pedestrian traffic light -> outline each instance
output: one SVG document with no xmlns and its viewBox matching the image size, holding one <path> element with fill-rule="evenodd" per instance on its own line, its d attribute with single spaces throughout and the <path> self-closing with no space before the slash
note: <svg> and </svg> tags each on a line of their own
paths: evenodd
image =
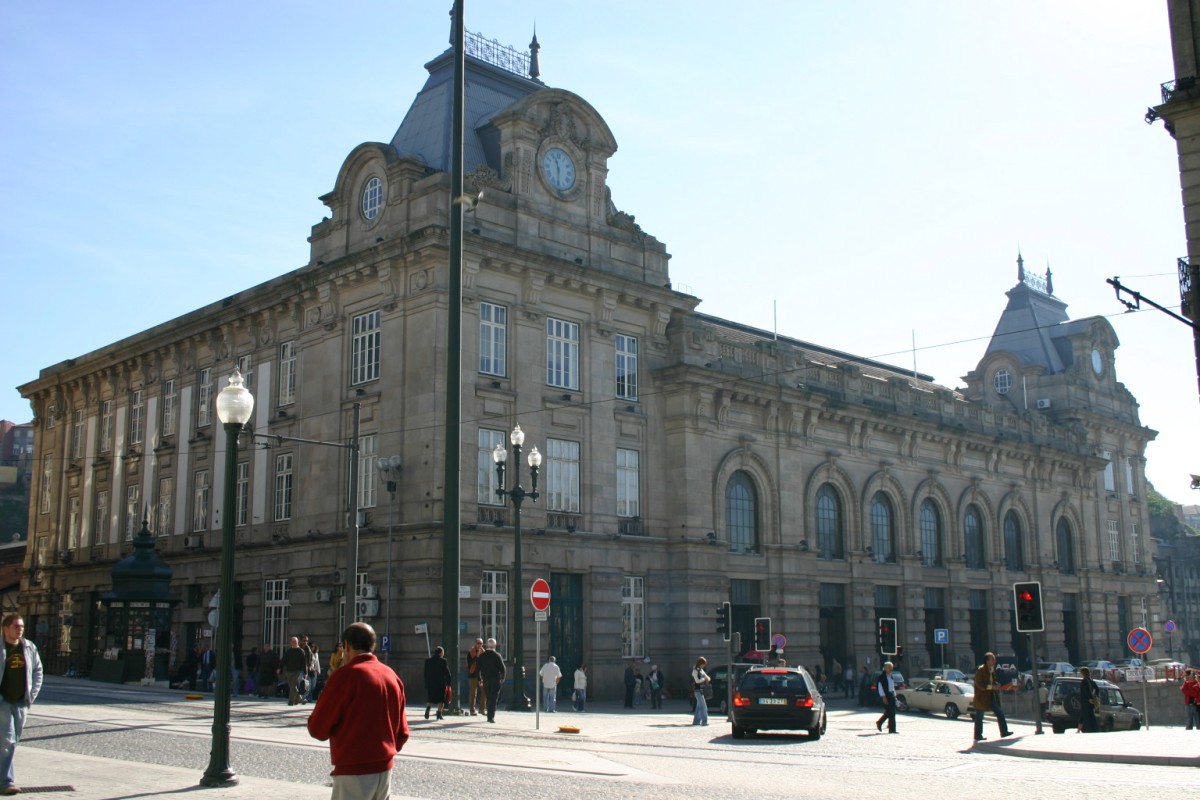
<svg viewBox="0 0 1200 800">
<path fill-rule="evenodd" d="M 730 604 L 728 601 L 721 604 L 717 607 L 717 632 L 721 634 L 724 641 L 730 641 Z"/>
<path fill-rule="evenodd" d="M 878 623 L 878 642 L 881 655 L 894 655 L 898 652 L 897 621 L 895 618 L 879 618 Z"/>
<path fill-rule="evenodd" d="M 767 617 L 762 617 L 754 619 L 754 649 L 760 651 L 769 651 L 771 646 L 771 618 Z"/>
<path fill-rule="evenodd" d="M 1028 633 L 1044 631 L 1044 617 L 1040 581 L 1013 583 L 1015 615 L 1016 613 L 1016 631 Z"/>
</svg>

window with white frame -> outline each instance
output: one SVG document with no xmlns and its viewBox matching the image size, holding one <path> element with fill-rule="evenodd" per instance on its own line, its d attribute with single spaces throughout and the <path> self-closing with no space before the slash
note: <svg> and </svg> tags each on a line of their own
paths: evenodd
<svg viewBox="0 0 1200 800">
<path fill-rule="evenodd" d="M 378 483 L 376 472 L 378 457 L 378 438 L 376 434 L 369 434 L 359 436 L 358 465 L 358 501 L 359 509 L 369 509 L 376 507 Z"/>
<path fill-rule="evenodd" d="M 1107 519 L 1109 547 L 1109 557 L 1111 561 L 1116 562 L 1121 561 L 1120 550 L 1120 541 L 1119 524 L 1117 520 L 1113 519 Z"/>
<path fill-rule="evenodd" d="M 1134 458 L 1129 457 L 1125 459 L 1125 470 L 1127 494 L 1131 495 L 1135 495 L 1135 469 Z"/>
<path fill-rule="evenodd" d="M 294 339 L 280 343 L 279 352 L 279 381 L 277 402 L 279 406 L 289 405 L 295 403 L 296 385 L 296 352 Z"/>
<path fill-rule="evenodd" d="M 274 521 L 291 520 L 292 509 L 293 453 L 281 453 L 276 456 L 275 464 L 274 493 Z"/>
<path fill-rule="evenodd" d="M 379 379 L 380 351 L 380 332 L 381 312 L 378 310 L 354 316 L 352 322 L 351 371 L 350 379 L 352 386 Z"/>
<path fill-rule="evenodd" d="M 289 622 L 290 612 L 290 597 L 289 580 L 285 579 L 269 579 L 264 582 L 263 602 L 263 641 L 278 653 L 282 653 L 290 638 Z"/>
<path fill-rule="evenodd" d="M 141 499 L 140 486 L 135 484 L 126 487 L 124 521 L 124 535 L 125 541 L 132 541 L 139 528 L 139 515 Z"/>
<path fill-rule="evenodd" d="M 1130 547 L 1133 563 L 1137 564 L 1141 564 L 1141 550 L 1139 536 L 1139 523 L 1133 522 L 1130 529 Z"/>
<path fill-rule="evenodd" d="M 614 337 L 615 345 L 616 389 L 616 396 L 621 399 L 633 401 L 638 400 L 638 340 L 634 337 L 618 334 Z"/>
<path fill-rule="evenodd" d="M 197 390 L 197 426 L 202 428 L 211 425 L 213 412 L 212 391 L 212 368 L 204 368 L 199 371 Z"/>
<path fill-rule="evenodd" d="M 645 613 L 644 582 L 642 577 L 624 576 L 622 588 L 622 658 L 642 658 L 645 654 Z"/>
<path fill-rule="evenodd" d="M 72 409 L 71 459 L 76 462 L 83 457 L 84 451 L 84 437 L 85 433 L 84 414 L 83 409 Z"/>
<path fill-rule="evenodd" d="M 192 532 L 203 532 L 209 529 L 209 513 L 210 491 L 209 474 L 208 470 L 199 470 L 194 473 L 193 489 Z"/>
<path fill-rule="evenodd" d="M 249 462 L 243 460 L 237 464 L 235 490 L 235 526 L 243 526 L 247 524 L 248 516 L 250 467 Z"/>
<path fill-rule="evenodd" d="M 546 456 L 544 460 L 546 508 L 551 511 L 578 513 L 580 509 L 580 447 L 578 442 L 554 439 L 548 439 L 546 443 Z"/>
<path fill-rule="evenodd" d="M 173 478 L 169 476 L 159 478 L 157 492 L 156 509 L 154 523 L 154 532 L 159 536 L 169 535 L 172 531 L 172 512 Z"/>
<path fill-rule="evenodd" d="M 361 210 L 363 217 L 367 220 L 373 220 L 378 216 L 383 206 L 383 196 L 382 181 L 377 177 L 373 176 L 367 182 L 364 187 L 361 198 Z"/>
<path fill-rule="evenodd" d="M 481 581 L 480 626 L 480 634 L 483 639 L 494 638 L 499 644 L 499 648 L 503 650 L 507 648 L 508 614 L 508 575 L 507 571 L 491 570 L 484 570 Z"/>
<path fill-rule="evenodd" d="M 1103 457 L 1106 462 L 1104 470 L 1104 487 L 1105 491 L 1111 492 L 1115 491 L 1115 478 L 1114 469 L 1112 461 L 1112 453 L 1109 451 L 1103 451 Z"/>
<path fill-rule="evenodd" d="M 579 324 L 548 317 L 546 321 L 546 331 L 547 341 L 546 348 L 547 384 L 554 387 L 576 390 L 579 386 Z"/>
<path fill-rule="evenodd" d="M 616 452 L 616 471 L 617 517 L 640 517 L 640 474 L 639 463 L 640 451 L 618 448 Z"/>
<path fill-rule="evenodd" d="M 479 305 L 480 334 L 479 347 L 479 372 L 502 377 L 506 374 L 507 310 L 505 306 L 482 302 Z"/>
<path fill-rule="evenodd" d="M 97 492 L 95 501 L 93 527 L 94 534 L 93 543 L 102 544 L 108 541 L 110 526 L 110 508 L 111 500 L 110 491 L 106 489 Z"/>
<path fill-rule="evenodd" d="M 176 379 L 169 379 L 163 382 L 161 424 L 161 436 L 173 436 L 176 432 L 178 395 Z"/>
<path fill-rule="evenodd" d="M 113 444 L 114 421 L 113 414 L 113 401 L 109 399 L 100 402 L 100 421 L 98 435 L 98 449 L 100 453 L 107 453 L 111 452 Z"/>
<path fill-rule="evenodd" d="M 143 441 L 144 431 L 144 397 L 142 389 L 129 392 L 129 441 L 131 445 L 139 444 Z"/>
<path fill-rule="evenodd" d="M 74 550 L 79 544 L 79 538 L 81 518 L 81 509 L 80 498 L 77 496 L 72 496 L 68 498 L 67 518 L 68 522 L 67 526 L 66 549 Z"/>
<path fill-rule="evenodd" d="M 491 505 L 502 505 L 504 501 L 495 491 L 500 487 L 497 481 L 496 469 L 492 454 L 497 445 L 504 447 L 507 439 L 502 431 L 480 428 L 477 433 L 478 446 L 477 461 L 477 503 Z"/>
<path fill-rule="evenodd" d="M 45 417 L 45 428 L 48 430 L 53 429 L 56 427 L 58 419 L 58 405 L 52 404 L 47 407 Z"/>
<path fill-rule="evenodd" d="M 250 355 L 244 355 L 237 358 L 237 370 L 242 375 L 244 387 L 249 391 L 253 391 L 253 382 L 252 359 Z"/>
<path fill-rule="evenodd" d="M 51 509 L 51 492 L 53 476 L 53 458 L 52 454 L 45 454 L 43 460 L 39 490 L 39 514 L 48 514 Z"/>
</svg>

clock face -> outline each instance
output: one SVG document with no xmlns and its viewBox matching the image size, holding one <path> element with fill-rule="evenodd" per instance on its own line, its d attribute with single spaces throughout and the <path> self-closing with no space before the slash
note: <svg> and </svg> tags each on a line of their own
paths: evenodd
<svg viewBox="0 0 1200 800">
<path fill-rule="evenodd" d="M 1093 349 L 1091 352 L 1091 364 L 1094 372 L 1098 375 L 1102 374 L 1104 365 L 1102 355 L 1098 349 Z"/>
<path fill-rule="evenodd" d="M 557 147 L 552 147 L 545 152 L 542 163 L 542 169 L 545 180 L 553 188 L 561 192 L 569 189 L 575 184 L 576 176 L 575 164 L 570 155 L 562 149 Z"/>
</svg>

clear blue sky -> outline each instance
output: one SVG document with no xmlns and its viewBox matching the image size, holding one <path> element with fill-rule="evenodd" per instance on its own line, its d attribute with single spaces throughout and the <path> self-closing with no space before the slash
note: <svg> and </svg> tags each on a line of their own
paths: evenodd
<svg viewBox="0 0 1200 800">
<path fill-rule="evenodd" d="M 938 0 L 738 4 L 707 2 L 467 0 L 467 28 L 524 49 L 536 23 L 545 83 L 578 93 L 605 116 L 620 144 L 608 174 L 615 203 L 669 247 L 674 282 L 704 299 L 701 311 L 766 328 L 792 336 L 911 368 L 914 329 L 917 367 L 953 389 L 979 360 L 1013 283 L 1018 246 L 1034 272 L 1052 266 L 1056 293 L 1074 318 L 1108 314 L 1121 341 L 1116 373 L 1141 402 L 1142 422 L 1161 432 L 1149 451 L 1149 475 L 1159 490 L 1181 503 L 1200 500 L 1187 488 L 1189 471 L 1199 473 L 1197 391 L 1189 329 L 1155 310 L 1123 315 L 1104 279 L 1116 275 L 1159 302 L 1178 307 L 1175 258 L 1186 253 L 1175 148 L 1160 124 L 1148 128 L 1141 118 L 1172 74 L 1165 0 L 1011 0 L 1005 4 Z M 448 47 L 450 2 L 106 2 L 49 0 L 0 6 L 0 215 L 7 331 L 0 418 L 28 421 L 31 412 L 14 388 L 46 366 L 77 356 L 307 263 L 308 235 L 344 158 L 359 142 L 389 140 L 426 76 L 422 65 Z"/>
</svg>

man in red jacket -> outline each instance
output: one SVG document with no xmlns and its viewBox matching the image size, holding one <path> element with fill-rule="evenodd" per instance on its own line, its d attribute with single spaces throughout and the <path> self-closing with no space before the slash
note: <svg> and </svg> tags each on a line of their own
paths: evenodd
<svg viewBox="0 0 1200 800">
<path fill-rule="evenodd" d="M 387 800 L 390 796 L 390 777 L 395 754 L 400 751 L 410 735 L 405 710 L 405 690 L 402 682 L 393 670 L 380 662 L 372 653 L 376 643 L 376 634 L 370 625 L 359 622 L 351 625 L 342 634 L 345 659 L 343 666 L 330 675 L 321 699 L 308 719 L 307 728 L 312 737 L 321 741 L 330 740 L 333 783 L 332 800 Z"/>
</svg>

